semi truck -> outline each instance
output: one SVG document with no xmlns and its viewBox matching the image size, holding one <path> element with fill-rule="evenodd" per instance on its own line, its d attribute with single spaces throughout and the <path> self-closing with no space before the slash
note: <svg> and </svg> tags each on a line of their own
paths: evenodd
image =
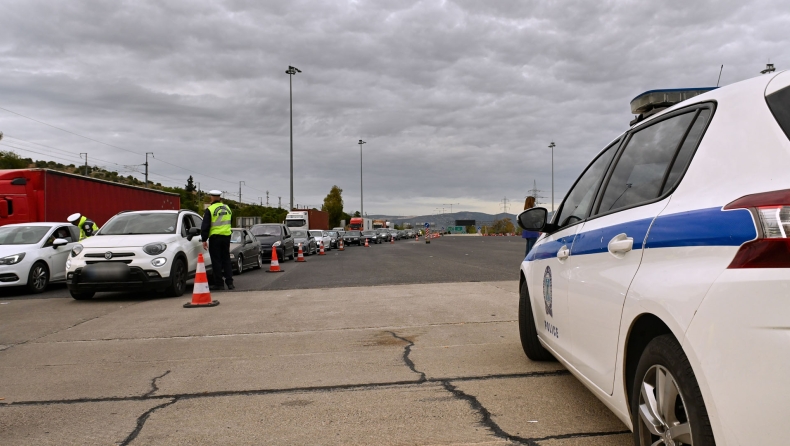
<svg viewBox="0 0 790 446">
<path fill-rule="evenodd" d="M 328 230 L 329 228 L 328 219 L 329 217 L 327 212 L 314 209 L 296 209 L 298 210 L 293 210 L 287 214 L 284 224 L 291 229 L 299 229 L 308 230 L 313 229 Z"/>
<path fill-rule="evenodd" d="M 387 224 L 388 223 L 384 220 L 378 219 L 372 221 L 373 229 L 379 229 L 388 227 Z"/>
<path fill-rule="evenodd" d="M 373 225 L 372 220 L 368 218 L 355 217 L 350 219 L 349 230 L 373 230 Z"/>
<path fill-rule="evenodd" d="M 15 223 L 46 222 L 65 222 L 68 216 L 79 212 L 101 226 L 114 215 L 125 210 L 178 210 L 180 206 L 180 195 L 141 187 L 133 186 L 47 169 L 14 169 L 0 171 L 0 226 Z"/>
</svg>

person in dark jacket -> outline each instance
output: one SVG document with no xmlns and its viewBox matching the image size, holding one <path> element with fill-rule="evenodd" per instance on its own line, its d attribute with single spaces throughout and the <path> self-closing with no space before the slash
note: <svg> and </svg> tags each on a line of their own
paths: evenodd
<svg viewBox="0 0 790 446">
<path fill-rule="evenodd" d="M 223 290 L 226 284 L 229 290 L 235 289 L 233 282 L 233 274 L 230 257 L 231 222 L 232 214 L 229 207 L 221 202 L 221 191 L 212 189 L 209 193 L 211 200 L 211 205 L 205 210 L 201 229 L 201 238 L 203 242 L 203 248 L 209 250 L 214 278 L 214 283 L 209 290 Z M 225 280 L 223 285 L 223 274 Z"/>
<path fill-rule="evenodd" d="M 523 230 L 522 232 L 522 236 L 526 241 L 526 251 L 525 256 L 527 255 L 534 245 L 540 235 L 539 232 Z M 524 210 L 526 210 L 535 207 L 535 198 L 531 196 L 528 196 L 525 201 Z"/>
</svg>

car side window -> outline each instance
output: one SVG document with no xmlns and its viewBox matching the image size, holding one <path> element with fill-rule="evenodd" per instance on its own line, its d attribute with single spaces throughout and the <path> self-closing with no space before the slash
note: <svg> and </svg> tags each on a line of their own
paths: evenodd
<svg viewBox="0 0 790 446">
<path fill-rule="evenodd" d="M 602 152 L 588 167 L 568 194 L 559 212 L 558 217 L 554 219 L 560 228 L 577 222 L 582 220 L 586 217 L 595 197 L 597 191 L 609 166 L 612 159 L 617 151 L 619 139 Z"/>
<path fill-rule="evenodd" d="M 61 226 L 54 231 L 47 240 L 44 245 L 44 247 L 48 247 L 53 246 L 54 241 L 57 239 L 64 239 L 71 243 L 78 240 L 78 234 L 76 239 L 74 238 L 73 231 L 67 226 Z"/>
<path fill-rule="evenodd" d="M 285 238 L 290 238 L 292 234 L 291 233 L 287 226 L 282 226 L 283 233 L 285 234 Z"/>
<path fill-rule="evenodd" d="M 246 243 L 252 243 L 254 239 L 253 238 L 249 232 L 248 230 L 244 230 L 245 235 L 245 239 Z"/>
<path fill-rule="evenodd" d="M 698 145 L 702 138 L 705 129 L 711 115 L 711 109 L 702 109 L 697 116 L 676 157 L 670 169 L 666 180 L 661 192 L 662 195 L 668 191 L 673 190 L 686 170 Z"/>
<path fill-rule="evenodd" d="M 660 196 L 665 176 L 695 115 L 694 111 L 663 120 L 633 133 L 617 161 L 603 192 L 597 214 L 602 214 L 650 201 Z"/>
<path fill-rule="evenodd" d="M 181 233 L 184 238 L 188 235 L 188 230 L 194 225 L 190 215 L 184 215 L 182 219 L 182 224 Z"/>
</svg>

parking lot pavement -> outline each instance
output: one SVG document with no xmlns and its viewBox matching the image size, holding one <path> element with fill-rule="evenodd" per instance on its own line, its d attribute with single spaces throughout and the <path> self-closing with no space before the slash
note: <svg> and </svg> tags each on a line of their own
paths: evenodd
<svg viewBox="0 0 790 446">
<path fill-rule="evenodd" d="M 219 307 L 189 310 L 181 307 L 188 298 L 74 301 L 70 299 L 11 300 L 0 308 L 0 327 L 18 319 L 19 333 L 0 332 L 0 390 L 0 444 L 332 444 L 625 445 L 631 443 L 625 427 L 557 362 L 539 363 L 528 361 L 520 347 L 517 326 L 517 281 L 416 284 L 362 287 L 218 293 Z M 36 325 L 41 314 L 41 328 L 22 330 L 19 325 Z"/>
</svg>

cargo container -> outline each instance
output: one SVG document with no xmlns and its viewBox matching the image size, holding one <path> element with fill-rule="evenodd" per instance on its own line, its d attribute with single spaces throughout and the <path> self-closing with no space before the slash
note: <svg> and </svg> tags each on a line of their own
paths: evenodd
<svg viewBox="0 0 790 446">
<path fill-rule="evenodd" d="M 0 226 L 13 223 L 50 222 L 66 221 L 67 217 L 74 213 L 80 213 L 94 221 L 100 227 L 110 218 L 123 210 L 178 210 L 180 206 L 180 195 L 156 190 L 122 184 L 46 169 L 20 169 L 16 170 L 0 170 Z"/>
<path fill-rule="evenodd" d="M 312 229 L 325 230 L 329 230 L 328 213 L 326 212 L 315 209 L 299 209 L 291 211 L 287 214 L 284 224 L 292 229 L 299 229 L 308 230 Z"/>
</svg>

